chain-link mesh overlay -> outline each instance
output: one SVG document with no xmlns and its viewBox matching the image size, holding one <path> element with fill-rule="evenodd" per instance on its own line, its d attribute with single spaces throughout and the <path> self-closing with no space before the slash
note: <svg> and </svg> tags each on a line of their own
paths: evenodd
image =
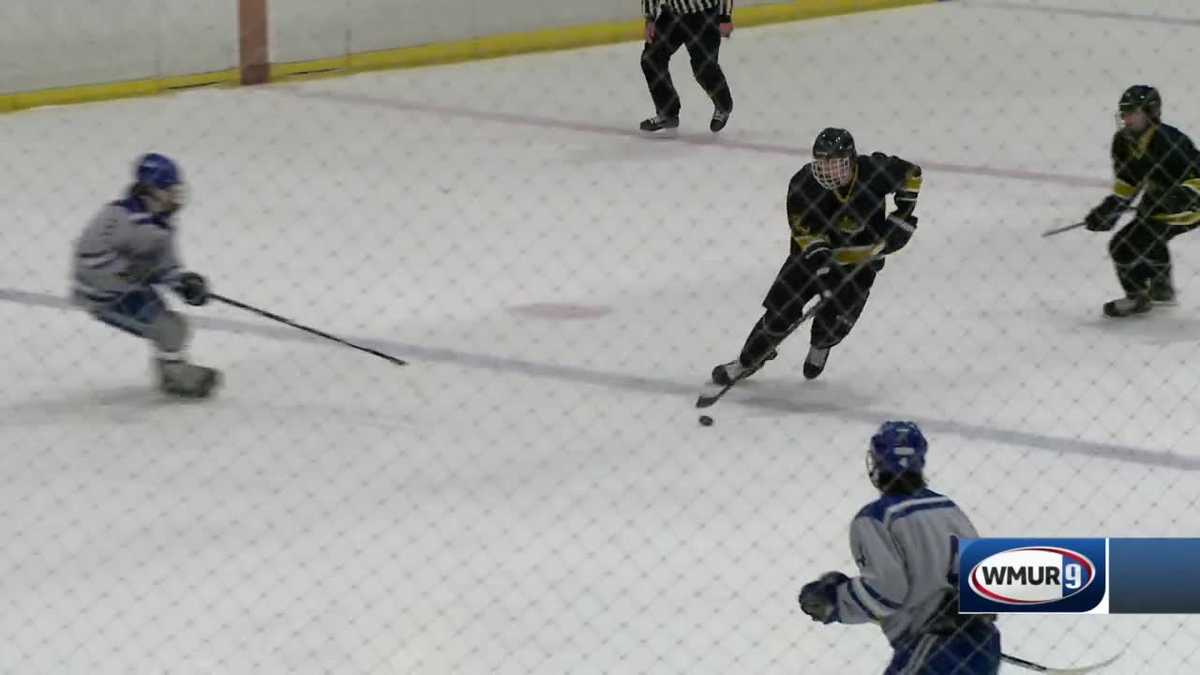
<svg viewBox="0 0 1200 675">
<path fill-rule="evenodd" d="M 1190 134 L 1200 132 L 1196 71 L 1200 7 L 1187 0 L 962 0 L 765 26 L 722 28 L 718 9 L 657 21 L 654 40 L 442 66 L 29 110 L 0 118 L 0 200 L 9 219 L 0 231 L 0 535 L 0 673 L 38 673 L 882 673 L 896 653 L 878 626 L 813 623 L 796 600 L 802 586 L 831 571 L 860 574 L 848 532 L 856 513 L 880 497 L 863 459 L 883 420 L 915 420 L 929 444 L 921 481 L 953 501 L 981 536 L 1195 537 L 1200 463 L 1200 244 Z M 994 624 L 1005 653 L 1055 667 L 1122 657 L 1106 673 L 1200 673 L 1200 625 L 1190 616 L 1007 615 L 968 623 L 934 597 L 865 599 L 936 610 L 902 650 L 928 674 L 980 667 L 967 652 L 937 652 L 935 634 L 989 646 Z M 189 199 L 171 216 L 131 192 L 133 162 L 152 151 L 175 162 Z M 1151 84 L 1162 97 L 1158 142 L 1133 129 L 1114 168 L 1114 120 L 1123 91 Z M 812 176 L 814 139 L 829 127 L 853 137 L 849 179 L 830 163 L 827 189 Z M 117 264 L 132 288 L 102 286 L 87 303 L 75 296 L 80 264 Z M 720 365 L 755 371 L 704 412 L 693 405 Z M 204 373 L 163 365 L 164 358 L 218 372 L 209 397 L 191 396 Z M 179 267 L 158 270 L 155 255 L 173 241 Z M 104 241 L 105 216 L 137 237 Z M 638 129 L 646 117 L 678 119 L 678 128 Z M 80 249 L 88 224 L 110 248 Z"/>
</svg>

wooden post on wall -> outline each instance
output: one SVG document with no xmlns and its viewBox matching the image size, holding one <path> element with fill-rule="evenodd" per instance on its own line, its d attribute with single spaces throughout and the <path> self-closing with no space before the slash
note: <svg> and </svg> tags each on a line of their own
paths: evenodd
<svg viewBox="0 0 1200 675">
<path fill-rule="evenodd" d="M 269 68 L 267 0 L 238 0 L 239 40 L 239 63 L 241 84 L 248 85 L 266 83 L 269 78 Z"/>
</svg>

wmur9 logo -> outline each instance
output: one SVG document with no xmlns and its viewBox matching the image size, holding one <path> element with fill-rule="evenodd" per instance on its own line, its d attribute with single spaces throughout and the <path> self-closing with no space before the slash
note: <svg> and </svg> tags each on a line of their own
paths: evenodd
<svg viewBox="0 0 1200 675">
<path fill-rule="evenodd" d="M 1093 612 L 1106 599 L 1106 545 L 1104 539 L 1069 540 L 997 539 L 979 539 L 961 541 L 959 573 L 960 611 L 964 613 L 1057 612 Z"/>
</svg>

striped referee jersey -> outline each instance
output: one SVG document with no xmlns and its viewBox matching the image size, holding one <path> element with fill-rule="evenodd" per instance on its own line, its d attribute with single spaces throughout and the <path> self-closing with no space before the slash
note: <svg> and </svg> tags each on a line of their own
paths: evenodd
<svg viewBox="0 0 1200 675">
<path fill-rule="evenodd" d="M 709 11 L 715 8 L 719 8 L 719 15 L 723 21 L 728 21 L 732 13 L 734 0 L 642 0 L 643 16 L 650 21 L 655 17 L 660 9 L 664 9 L 678 15 Z"/>
</svg>

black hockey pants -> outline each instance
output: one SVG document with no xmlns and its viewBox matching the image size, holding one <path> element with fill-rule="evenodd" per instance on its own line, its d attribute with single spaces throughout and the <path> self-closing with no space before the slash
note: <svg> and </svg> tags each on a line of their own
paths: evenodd
<svg viewBox="0 0 1200 675">
<path fill-rule="evenodd" d="M 793 325 L 803 317 L 805 307 L 826 289 L 829 277 L 818 276 L 811 263 L 801 255 L 795 254 L 787 259 L 763 301 L 764 314 L 755 325 L 743 348 L 739 359 L 744 366 L 751 366 L 770 356 L 792 329 Z M 863 311 L 878 271 L 883 267 L 883 260 L 878 260 L 861 265 L 842 265 L 835 274 L 831 297 L 819 308 L 813 317 L 809 344 L 819 348 L 833 347 L 842 341 L 850 332 Z"/>
</svg>

